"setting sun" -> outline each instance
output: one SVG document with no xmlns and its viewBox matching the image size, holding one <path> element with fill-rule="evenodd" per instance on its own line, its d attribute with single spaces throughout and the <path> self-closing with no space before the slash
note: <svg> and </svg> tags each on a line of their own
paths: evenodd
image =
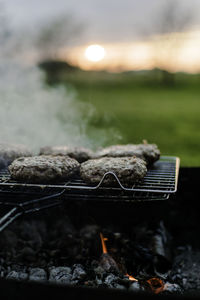
<svg viewBox="0 0 200 300">
<path fill-rule="evenodd" d="M 85 55 L 88 60 L 93 62 L 97 62 L 102 60 L 105 56 L 105 50 L 102 46 L 98 45 L 91 45 L 87 47 L 85 51 Z"/>
</svg>

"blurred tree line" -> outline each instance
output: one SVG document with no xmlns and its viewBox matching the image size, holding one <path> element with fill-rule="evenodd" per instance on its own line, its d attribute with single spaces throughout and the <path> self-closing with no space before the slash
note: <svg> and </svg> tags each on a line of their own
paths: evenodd
<svg viewBox="0 0 200 300">
<path fill-rule="evenodd" d="M 184 40 L 174 33 L 182 32 L 188 29 L 193 19 L 194 13 L 181 5 L 180 1 L 176 0 L 167 0 L 165 3 L 156 14 L 154 20 L 152 20 L 152 27 L 148 29 L 144 29 L 146 37 L 150 37 L 151 41 L 154 65 L 158 68 L 152 73 L 155 74 L 154 80 L 165 86 L 174 86 L 176 82 L 176 74 L 168 68 L 167 64 L 170 62 L 171 66 L 175 65 L 177 57 L 177 53 L 184 44 Z M 78 38 L 83 34 L 83 26 L 75 21 L 72 16 L 64 16 L 55 21 L 50 24 L 45 24 L 41 29 L 36 41 L 37 48 L 40 54 L 40 59 L 43 63 L 39 65 L 47 71 L 49 79 L 59 77 L 59 73 L 74 71 L 73 67 L 66 63 L 62 62 L 59 63 L 54 60 L 59 60 L 59 49 L 71 43 L 73 39 Z"/>
</svg>

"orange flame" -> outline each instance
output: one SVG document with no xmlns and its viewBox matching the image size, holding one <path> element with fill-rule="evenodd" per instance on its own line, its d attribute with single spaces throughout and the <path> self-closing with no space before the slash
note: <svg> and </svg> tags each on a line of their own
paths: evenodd
<svg viewBox="0 0 200 300">
<path fill-rule="evenodd" d="M 106 241 L 109 239 L 105 238 L 104 237 L 102 233 L 100 233 L 101 242 L 102 246 L 102 250 L 104 254 L 108 253 L 107 248 L 105 242 Z"/>
<path fill-rule="evenodd" d="M 103 254 L 107 254 L 108 252 L 107 247 L 105 241 L 109 240 L 108 239 L 104 237 L 102 233 L 100 233 L 100 237 L 101 241 Z M 125 275 L 128 276 L 129 280 L 132 281 L 139 281 L 137 279 L 132 276 L 128 274 Z"/>
<path fill-rule="evenodd" d="M 132 281 L 139 281 L 137 279 L 127 273 L 126 276 L 128 276 L 129 280 Z"/>
<path fill-rule="evenodd" d="M 163 281 L 161 279 L 157 278 L 152 278 L 148 280 L 147 281 L 147 282 L 149 285 L 153 293 L 154 292 L 156 294 L 157 294 L 163 291 L 165 286 Z"/>
</svg>

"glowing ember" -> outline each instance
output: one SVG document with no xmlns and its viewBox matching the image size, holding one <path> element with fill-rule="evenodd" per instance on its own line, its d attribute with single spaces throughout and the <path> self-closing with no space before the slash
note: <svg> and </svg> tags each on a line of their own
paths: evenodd
<svg viewBox="0 0 200 300">
<path fill-rule="evenodd" d="M 157 278 L 152 278 L 148 280 L 147 281 L 147 282 L 149 285 L 153 293 L 154 292 L 156 294 L 157 294 L 163 291 L 165 286 L 164 282 L 161 279 Z"/>
</svg>

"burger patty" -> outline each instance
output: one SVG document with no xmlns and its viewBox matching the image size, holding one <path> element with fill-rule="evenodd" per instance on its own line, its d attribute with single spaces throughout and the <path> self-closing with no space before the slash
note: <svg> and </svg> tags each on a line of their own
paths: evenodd
<svg viewBox="0 0 200 300">
<path fill-rule="evenodd" d="M 66 155 L 77 160 L 80 163 L 92 158 L 93 156 L 93 152 L 89 149 L 83 147 L 79 147 L 61 146 L 51 146 L 53 147 L 48 146 L 46 147 L 44 147 L 40 148 L 40 155 L 61 155 L 66 156 Z"/>
<path fill-rule="evenodd" d="M 23 157 L 14 160 L 9 167 L 9 171 L 12 178 L 16 180 L 35 183 L 57 181 L 64 181 L 70 178 L 76 174 L 79 170 L 80 164 L 76 160 L 71 158 L 67 156 L 47 156 L 43 156 Z"/>
<path fill-rule="evenodd" d="M 24 145 L 17 144 L 1 143 L 0 144 L 0 163 L 1 167 L 5 167 L 10 164 L 13 160 L 19 157 L 30 156 L 32 155 L 32 153 L 30 149 Z"/>
<path fill-rule="evenodd" d="M 156 144 L 149 144 L 145 143 L 143 144 L 139 144 L 115 145 L 104 148 L 96 152 L 94 155 L 95 158 L 108 157 L 124 157 L 135 156 L 145 160 L 147 164 L 151 164 L 158 160 L 160 156 L 160 151 L 157 146 Z"/>
<path fill-rule="evenodd" d="M 81 164 L 80 171 L 80 175 L 82 179 L 86 182 L 94 184 L 98 184 L 101 180 L 104 174 L 108 172 L 113 172 L 117 176 L 121 183 L 126 184 L 133 184 L 143 179 L 147 172 L 146 162 L 140 158 L 134 157 L 123 157 L 119 158 L 119 157 L 114 158 L 104 157 L 102 158 L 89 160 Z M 107 185 L 110 185 L 117 182 L 116 181 L 113 175 L 107 175 L 104 180 L 103 183 Z"/>
</svg>

